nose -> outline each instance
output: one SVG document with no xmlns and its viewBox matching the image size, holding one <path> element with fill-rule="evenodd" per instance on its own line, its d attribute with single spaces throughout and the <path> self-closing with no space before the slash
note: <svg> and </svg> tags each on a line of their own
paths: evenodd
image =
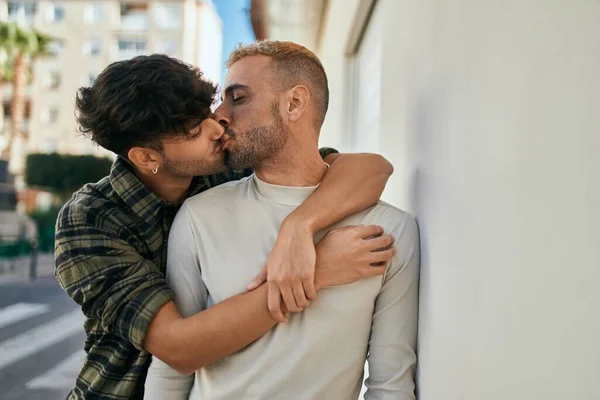
<svg viewBox="0 0 600 400">
<path fill-rule="evenodd" d="M 208 120 L 207 123 L 209 123 L 211 128 L 207 130 L 208 132 L 208 136 L 210 139 L 215 141 L 220 140 L 224 133 L 225 129 L 225 128 L 216 121 L 216 118 L 212 117 L 214 118 Z"/>
<path fill-rule="evenodd" d="M 220 125 L 224 127 L 228 127 L 231 123 L 231 119 L 227 116 L 225 111 L 224 104 L 222 104 L 215 110 L 214 114 L 214 118 Z"/>
<path fill-rule="evenodd" d="M 223 126 L 219 126 L 219 129 L 217 129 L 213 139 L 216 140 L 220 140 L 223 135 L 225 131 L 225 130 Z"/>
</svg>

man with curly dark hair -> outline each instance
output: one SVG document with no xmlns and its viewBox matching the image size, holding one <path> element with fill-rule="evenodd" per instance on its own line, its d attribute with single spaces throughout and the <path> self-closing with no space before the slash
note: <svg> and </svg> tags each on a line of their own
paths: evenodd
<svg viewBox="0 0 600 400">
<path fill-rule="evenodd" d="M 174 216 L 185 199 L 222 183 L 250 175 L 251 170 L 237 171 L 226 167 L 222 141 L 224 127 L 212 117 L 211 106 L 215 100 L 216 87 L 204 78 L 197 68 L 163 55 L 150 55 L 110 64 L 98 77 L 93 86 L 80 89 L 76 100 L 77 116 L 81 131 L 99 145 L 117 155 L 109 176 L 76 192 L 59 213 L 56 229 L 56 277 L 68 295 L 80 305 L 86 317 L 86 359 L 68 399 L 142 399 L 144 384 L 152 354 L 180 372 L 190 372 L 238 351 L 260 337 L 279 321 L 269 311 L 266 283 L 251 291 L 230 298 L 194 315 L 183 318 L 175 306 L 173 292 L 165 280 L 167 241 Z M 336 284 L 366 277 L 368 273 L 351 262 L 357 251 L 371 251 L 360 247 L 364 237 L 382 232 L 380 227 L 354 227 L 355 236 L 325 240 L 315 255 L 312 235 L 318 230 L 369 206 L 377 201 L 392 170 L 391 165 L 379 155 L 340 155 L 332 149 L 322 149 L 321 154 L 331 166 L 318 190 L 283 222 L 275 245 L 266 262 L 269 271 L 279 272 L 281 289 L 303 288 L 295 306 L 307 307 L 315 296 L 314 280 Z M 220 252 L 218 243 L 209 251 Z M 322 205 L 336 203 L 335 210 Z M 329 260 L 326 266 L 320 265 L 319 260 Z M 306 270 L 313 272 L 306 280 Z"/>
</svg>

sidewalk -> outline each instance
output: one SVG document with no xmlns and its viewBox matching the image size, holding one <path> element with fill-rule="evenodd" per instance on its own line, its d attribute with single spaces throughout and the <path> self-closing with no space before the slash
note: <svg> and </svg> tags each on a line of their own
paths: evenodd
<svg viewBox="0 0 600 400">
<path fill-rule="evenodd" d="M 27 256 L 16 259 L 14 263 L 14 268 L 11 266 L 11 262 L 4 260 L 0 260 L 0 285 L 5 284 L 30 281 L 31 258 Z M 52 253 L 37 254 L 36 279 L 45 277 L 54 276 L 54 257 Z"/>
</svg>

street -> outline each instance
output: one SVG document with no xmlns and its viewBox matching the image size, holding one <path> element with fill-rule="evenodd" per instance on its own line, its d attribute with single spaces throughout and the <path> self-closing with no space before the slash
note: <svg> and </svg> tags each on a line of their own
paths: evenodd
<svg viewBox="0 0 600 400">
<path fill-rule="evenodd" d="M 5 400 L 53 400 L 64 399 L 73 384 L 84 359 L 83 344 L 84 339 L 83 326 L 84 318 L 77 306 L 63 291 L 57 283 L 52 272 L 53 264 L 50 256 L 40 257 L 39 278 L 33 283 L 29 283 L 26 263 L 17 264 L 16 272 L 0 271 L 0 399 Z"/>
<path fill-rule="evenodd" d="M 49 255 L 39 257 L 38 279 L 33 283 L 29 282 L 28 260 L 24 260 L 16 266 L 15 272 L 11 272 L 5 265 L 0 270 L 0 400 L 63 400 L 74 383 L 85 356 L 83 345 L 85 337 L 83 330 L 84 317 L 75 303 L 65 294 L 56 281 L 53 274 L 53 258 Z M 363 384 L 360 400 L 367 389 Z M 365 377 L 369 374 L 365 371 Z"/>
</svg>

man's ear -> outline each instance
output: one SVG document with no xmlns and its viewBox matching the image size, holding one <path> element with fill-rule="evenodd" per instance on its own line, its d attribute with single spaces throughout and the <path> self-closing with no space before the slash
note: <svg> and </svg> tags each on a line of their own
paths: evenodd
<svg viewBox="0 0 600 400">
<path fill-rule="evenodd" d="M 288 91 L 287 96 L 288 103 L 288 107 L 287 112 L 289 120 L 293 122 L 297 122 L 300 118 L 306 111 L 308 107 L 310 99 L 310 93 L 307 87 L 303 85 L 297 85 Z"/>
<path fill-rule="evenodd" d="M 128 153 L 128 157 L 131 162 L 139 168 L 148 172 L 158 169 L 162 164 L 162 158 L 159 153 L 155 150 L 143 147 L 132 147 Z"/>
</svg>

